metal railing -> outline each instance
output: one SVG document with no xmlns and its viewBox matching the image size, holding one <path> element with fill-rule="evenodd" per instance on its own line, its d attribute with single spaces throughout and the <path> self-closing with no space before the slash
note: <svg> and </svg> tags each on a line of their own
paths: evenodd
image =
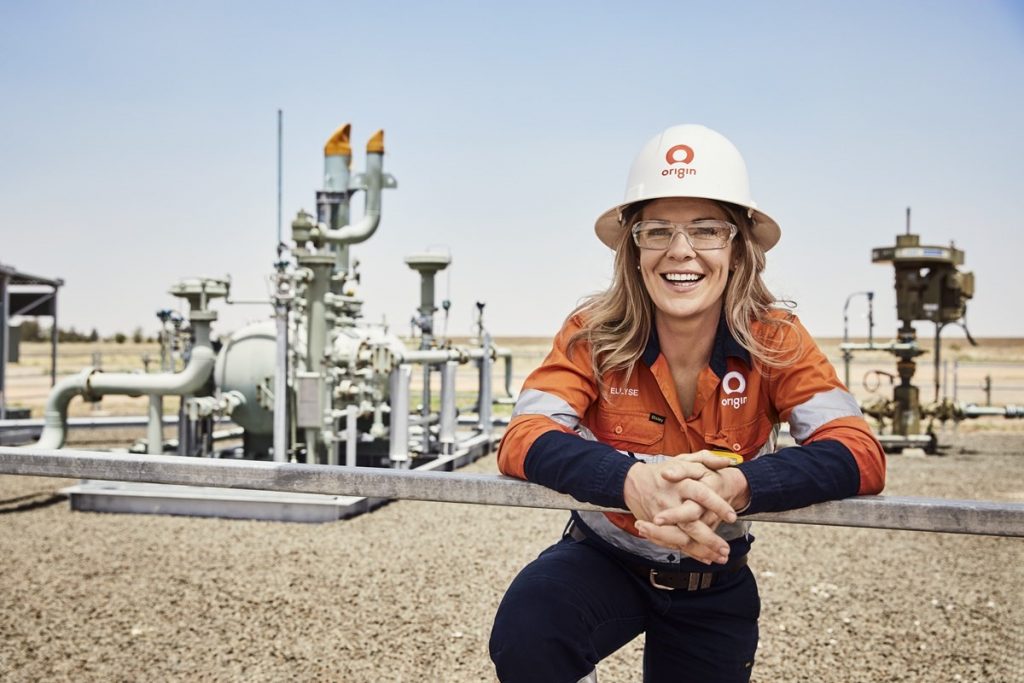
<svg viewBox="0 0 1024 683">
<path fill-rule="evenodd" d="M 580 502 L 539 485 L 498 475 L 412 471 L 354 467 L 97 452 L 0 447 L 0 474 L 59 477 L 290 492 L 544 508 L 608 510 Z M 793 511 L 748 515 L 746 520 L 1017 537 L 1024 537 L 1024 504 L 890 496 L 863 496 L 814 505 Z"/>
</svg>

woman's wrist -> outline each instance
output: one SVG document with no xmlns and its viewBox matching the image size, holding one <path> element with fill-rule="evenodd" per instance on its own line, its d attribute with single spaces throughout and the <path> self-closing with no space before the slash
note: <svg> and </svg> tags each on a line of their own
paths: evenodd
<svg viewBox="0 0 1024 683">
<path fill-rule="evenodd" d="M 726 494 L 726 499 L 738 514 L 744 511 L 750 506 L 750 491 L 749 484 L 741 469 L 734 467 L 727 467 L 718 472 L 725 480 L 727 489 Z"/>
</svg>

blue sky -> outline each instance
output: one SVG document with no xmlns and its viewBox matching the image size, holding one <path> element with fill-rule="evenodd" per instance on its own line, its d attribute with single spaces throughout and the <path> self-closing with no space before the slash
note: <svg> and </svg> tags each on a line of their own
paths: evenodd
<svg viewBox="0 0 1024 683">
<path fill-rule="evenodd" d="M 1024 222 L 1024 4 L 1008 2 L 485 3 L 51 2 L 0 0 L 0 261 L 33 273 L 63 278 L 61 323 L 108 332 L 156 326 L 155 310 L 176 303 L 165 291 L 181 277 L 232 275 L 234 297 L 262 297 L 274 255 L 276 224 L 276 110 L 284 109 L 285 224 L 301 207 L 311 211 L 322 180 L 322 144 L 338 124 L 352 122 L 356 171 L 363 166 L 363 143 L 376 128 L 386 129 L 386 168 L 400 184 L 384 195 L 382 224 L 374 238 L 352 250 L 361 262 L 366 316 L 405 330 L 418 302 L 418 278 L 402 262 L 406 255 L 429 248 L 450 251 L 454 265 L 439 277 L 439 293 L 453 300 L 449 332 L 468 333 L 475 301 L 486 301 L 489 325 L 496 334 L 550 335 L 579 298 L 607 284 L 612 254 L 592 236 L 595 216 L 620 200 L 631 158 L 648 138 L 672 123 L 701 122 L 732 138 L 747 159 L 755 199 L 783 228 L 782 242 L 769 254 L 768 283 L 778 296 L 795 300 L 808 327 L 819 336 L 841 333 L 843 301 L 854 290 L 875 290 L 878 336 L 890 336 L 896 327 L 891 267 L 870 264 L 871 248 L 890 244 L 904 228 L 904 207 L 913 206 L 913 227 L 927 244 L 957 241 L 978 281 L 967 319 L 975 336 L 1024 336 L 1024 307 L 1010 295 L 1020 291 Z M 220 306 L 222 333 L 266 314 L 258 308 Z M 856 310 L 853 329 L 866 330 L 861 310 Z"/>
</svg>

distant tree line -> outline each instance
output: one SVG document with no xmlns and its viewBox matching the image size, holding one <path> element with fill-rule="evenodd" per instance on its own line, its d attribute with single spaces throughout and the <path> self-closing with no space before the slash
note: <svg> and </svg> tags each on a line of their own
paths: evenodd
<svg viewBox="0 0 1024 683">
<path fill-rule="evenodd" d="M 96 328 L 87 333 L 76 330 L 73 326 L 64 328 L 58 326 L 57 331 L 58 342 L 64 343 L 108 341 L 123 344 L 130 339 L 133 343 L 156 342 L 155 336 L 146 336 L 141 327 L 136 327 L 130 336 L 120 332 L 102 337 Z M 24 319 L 21 323 L 21 341 L 50 341 L 51 328 L 40 326 L 36 320 L 30 319 Z"/>
</svg>

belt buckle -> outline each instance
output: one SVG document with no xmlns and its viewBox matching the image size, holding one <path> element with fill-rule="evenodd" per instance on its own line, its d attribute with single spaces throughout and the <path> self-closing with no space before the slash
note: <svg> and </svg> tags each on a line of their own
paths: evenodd
<svg viewBox="0 0 1024 683">
<path fill-rule="evenodd" d="M 658 573 L 658 570 L 653 568 L 649 570 L 649 581 L 650 585 L 655 588 L 660 590 L 669 591 L 673 591 L 676 589 L 670 586 L 666 586 L 656 582 L 656 577 Z"/>
</svg>

